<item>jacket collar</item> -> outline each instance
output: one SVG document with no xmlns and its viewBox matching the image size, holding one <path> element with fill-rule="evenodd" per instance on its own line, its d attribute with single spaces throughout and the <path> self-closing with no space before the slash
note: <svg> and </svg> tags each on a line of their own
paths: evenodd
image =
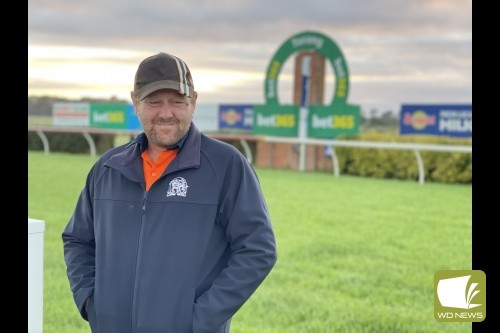
<svg viewBox="0 0 500 333">
<path fill-rule="evenodd" d="M 127 145 L 123 151 L 111 156 L 108 160 L 103 163 L 104 166 L 110 167 L 119 171 L 128 179 L 135 182 L 144 182 L 144 178 L 143 171 L 141 154 L 147 147 L 147 138 L 145 133 L 141 133 L 131 142 Z M 163 175 L 184 169 L 191 168 L 197 168 L 200 166 L 201 134 L 192 122 L 190 128 L 181 149 L 174 160 L 168 166 Z"/>
<path fill-rule="evenodd" d="M 189 130 L 188 134 L 182 146 L 175 159 L 171 162 L 166 171 L 168 173 L 183 169 L 196 167 L 196 168 L 200 166 L 201 144 L 201 134 L 194 124 L 192 122 Z"/>
</svg>

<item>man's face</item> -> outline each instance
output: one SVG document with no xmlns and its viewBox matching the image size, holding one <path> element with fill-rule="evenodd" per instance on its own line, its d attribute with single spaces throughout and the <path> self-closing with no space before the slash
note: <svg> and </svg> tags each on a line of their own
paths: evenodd
<svg viewBox="0 0 500 333">
<path fill-rule="evenodd" d="M 165 148 L 173 145 L 181 139 L 188 130 L 193 116 L 196 103 L 196 94 L 191 98 L 182 95 L 175 91 L 167 89 L 162 89 L 150 94 L 143 101 L 138 101 L 132 92 L 132 98 L 134 103 L 134 107 L 150 144 L 154 145 L 161 148 Z"/>
</svg>

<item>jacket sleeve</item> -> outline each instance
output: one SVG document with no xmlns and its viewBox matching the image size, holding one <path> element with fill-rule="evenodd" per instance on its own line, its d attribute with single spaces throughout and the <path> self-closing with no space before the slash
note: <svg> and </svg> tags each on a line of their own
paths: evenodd
<svg viewBox="0 0 500 333">
<path fill-rule="evenodd" d="M 86 184 L 80 195 L 74 212 L 62 234 L 62 238 L 64 247 L 64 256 L 67 268 L 67 274 L 75 302 L 82 317 L 86 320 L 88 320 L 85 308 L 85 302 L 88 297 L 92 296 L 94 289 L 95 265 L 95 247 L 93 217 L 93 177 L 96 166 L 94 166 L 89 173 L 87 179 Z"/>
<path fill-rule="evenodd" d="M 221 197 L 219 201 L 219 216 L 222 224 L 226 226 L 226 235 L 231 250 L 231 254 L 227 267 L 223 269 L 210 288 L 197 299 L 194 306 L 193 321 L 193 332 L 214 332 L 232 317 L 257 288 L 268 274 L 277 260 L 275 239 L 266 205 L 255 173 L 251 166 L 243 156 L 234 156 L 234 160 L 227 170 L 222 180 L 221 191 Z"/>
</svg>

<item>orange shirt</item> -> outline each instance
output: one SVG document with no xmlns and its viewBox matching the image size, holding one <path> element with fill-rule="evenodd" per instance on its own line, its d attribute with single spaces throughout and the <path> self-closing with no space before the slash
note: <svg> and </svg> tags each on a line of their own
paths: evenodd
<svg viewBox="0 0 500 333">
<path fill-rule="evenodd" d="M 178 149 L 173 149 L 171 150 L 166 150 L 162 151 L 160 155 L 154 163 L 151 160 L 149 155 L 146 150 L 141 154 L 143 162 L 143 168 L 146 186 L 146 191 L 148 191 L 152 185 L 163 173 L 170 163 L 176 156 Z"/>
</svg>

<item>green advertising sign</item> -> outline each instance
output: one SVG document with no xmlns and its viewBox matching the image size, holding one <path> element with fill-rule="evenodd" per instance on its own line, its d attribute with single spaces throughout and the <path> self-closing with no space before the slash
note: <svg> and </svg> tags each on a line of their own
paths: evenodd
<svg viewBox="0 0 500 333">
<path fill-rule="evenodd" d="M 277 78 L 286 60 L 296 52 L 308 50 L 316 52 L 320 54 L 330 61 L 335 74 L 335 92 L 331 101 L 332 105 L 334 100 L 337 102 L 346 102 L 349 88 L 349 74 L 345 59 L 340 49 L 333 40 L 325 35 L 315 32 L 307 31 L 295 35 L 291 37 L 283 43 L 273 57 L 266 71 L 265 90 L 265 98 L 267 104 L 279 104 L 278 99 Z"/>
<path fill-rule="evenodd" d="M 128 105 L 123 103 L 107 104 L 101 103 L 103 104 L 90 104 L 90 126 L 93 127 L 115 129 L 127 129 L 127 111 Z"/>
<path fill-rule="evenodd" d="M 295 125 L 295 130 L 281 130 L 271 131 L 269 126 L 262 128 L 254 114 L 253 133 L 286 136 L 297 136 L 298 110 L 300 106 L 287 106 L 279 105 L 278 90 L 278 77 L 286 60 L 296 52 L 307 50 L 317 52 L 330 61 L 335 74 L 335 84 L 333 96 L 328 106 L 314 105 L 309 106 L 308 122 L 308 137 L 333 138 L 340 134 L 350 134 L 354 135 L 359 133 L 359 106 L 346 104 L 349 90 L 349 74 L 346 61 L 340 49 L 335 42 L 328 37 L 318 32 L 305 31 L 291 37 L 285 41 L 274 55 L 267 68 L 264 89 L 265 105 L 255 105 L 255 109 L 261 109 L 263 117 L 278 117 L 280 108 L 296 108 Z M 316 119 L 316 126 L 310 123 L 312 119 Z M 328 120 L 331 124 L 327 125 Z"/>
<path fill-rule="evenodd" d="M 277 136 L 297 136 L 298 132 L 298 117 L 299 107 L 292 105 L 283 106 L 271 105 L 254 105 L 253 132 L 255 134 Z"/>
<path fill-rule="evenodd" d="M 333 138 L 339 135 L 355 135 L 359 133 L 360 116 L 359 115 L 359 108 L 351 105 L 342 104 L 335 107 L 314 105 L 309 107 L 308 120 L 308 136 L 316 138 Z"/>
</svg>

